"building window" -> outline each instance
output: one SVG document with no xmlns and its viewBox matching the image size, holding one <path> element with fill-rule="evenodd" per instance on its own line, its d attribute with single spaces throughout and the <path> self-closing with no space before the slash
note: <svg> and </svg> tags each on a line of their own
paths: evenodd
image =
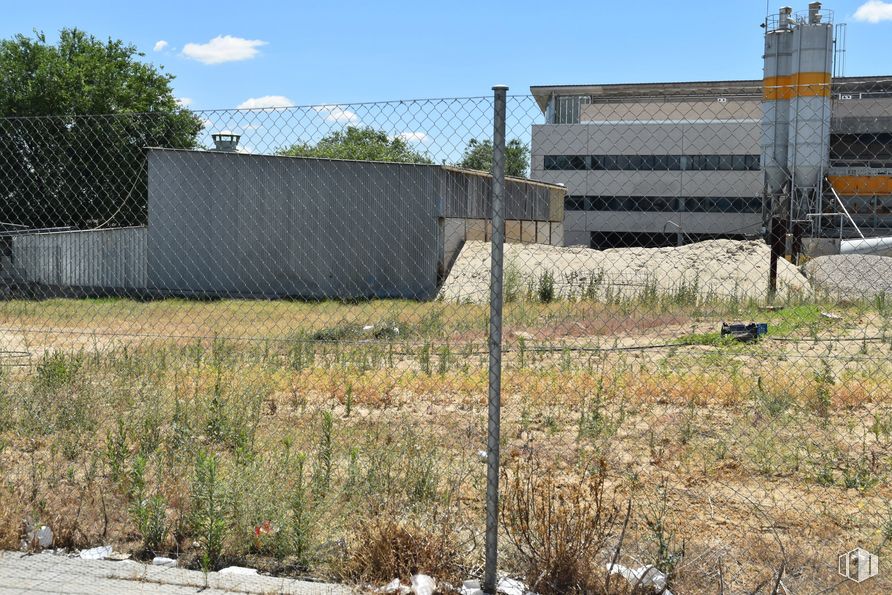
<svg viewBox="0 0 892 595">
<path fill-rule="evenodd" d="M 717 154 L 713 155 L 546 155 L 544 159 L 545 170 L 569 170 L 573 171 L 584 170 L 607 171 L 758 171 L 760 167 L 760 155 L 756 154 L 744 155 Z"/>
<path fill-rule="evenodd" d="M 565 211 L 586 211 L 586 196 L 565 196 Z"/>
<path fill-rule="evenodd" d="M 565 209 L 573 211 L 642 212 L 676 212 L 749 214 L 762 212 L 762 200 L 760 196 L 744 197 L 678 197 L 656 196 L 582 196 L 576 195 L 565 198 Z"/>
<path fill-rule="evenodd" d="M 547 170 L 562 170 L 579 171 L 588 169 L 588 156 L 580 155 L 547 155 L 544 160 L 544 168 Z"/>
</svg>

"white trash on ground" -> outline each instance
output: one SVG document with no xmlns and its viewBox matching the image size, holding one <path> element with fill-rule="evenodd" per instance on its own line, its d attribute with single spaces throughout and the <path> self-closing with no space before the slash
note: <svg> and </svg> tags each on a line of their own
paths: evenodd
<svg viewBox="0 0 892 595">
<path fill-rule="evenodd" d="M 509 578 L 501 578 L 498 582 L 497 587 L 497 591 L 505 595 L 531 595 L 524 583 L 518 580 Z"/>
<path fill-rule="evenodd" d="M 152 561 L 152 565 L 156 566 L 175 567 L 177 564 L 175 559 L 160 556 L 156 556 Z"/>
<path fill-rule="evenodd" d="M 416 595 L 433 595 L 436 589 L 436 581 L 430 576 L 422 574 L 416 574 L 411 577 L 411 591 Z"/>
<path fill-rule="evenodd" d="M 27 549 L 32 547 L 47 548 L 51 546 L 53 542 L 53 532 L 48 526 L 42 525 L 36 528 L 32 528 L 29 522 L 28 529 L 26 532 L 25 539 L 22 540 L 21 545 L 22 549 Z"/>
<path fill-rule="evenodd" d="M 100 546 L 80 551 L 79 557 L 82 559 L 91 560 L 103 560 L 111 556 L 113 550 L 112 546 Z"/>
<path fill-rule="evenodd" d="M 497 582 L 497 592 L 504 595 L 536 595 L 529 591 L 524 583 L 518 580 L 504 577 Z M 465 580 L 459 591 L 460 595 L 485 595 L 478 580 Z"/>
<path fill-rule="evenodd" d="M 650 565 L 643 566 L 636 568 L 630 568 L 620 564 L 610 565 L 606 565 L 607 570 L 613 574 L 618 574 L 622 576 L 633 586 L 637 585 L 644 588 L 651 588 L 656 593 L 663 595 L 672 595 L 671 591 L 666 589 L 667 581 L 667 576 L 658 569 Z"/>
<path fill-rule="evenodd" d="M 376 593 L 383 593 L 387 594 L 394 593 L 398 593 L 404 595 L 409 595 L 413 590 L 408 586 L 401 584 L 400 580 L 396 578 L 386 585 L 375 590 Z"/>
<path fill-rule="evenodd" d="M 218 574 L 241 575 L 257 575 L 258 573 L 257 569 L 237 566 L 232 566 L 221 569 Z"/>
</svg>

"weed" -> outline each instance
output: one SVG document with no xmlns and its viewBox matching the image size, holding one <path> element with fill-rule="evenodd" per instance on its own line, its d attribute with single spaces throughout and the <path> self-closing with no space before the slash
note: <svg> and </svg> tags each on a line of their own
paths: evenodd
<svg viewBox="0 0 892 595">
<path fill-rule="evenodd" d="M 555 298 L 555 281 L 554 274 L 550 271 L 546 271 L 538 278 L 537 293 L 539 302 L 544 303 L 551 303 Z"/>
<path fill-rule="evenodd" d="M 606 485 L 607 475 L 605 463 L 599 463 L 584 472 L 578 480 L 559 483 L 557 475 L 531 459 L 525 459 L 513 473 L 506 470 L 503 475 L 505 488 L 501 501 L 501 522 L 508 540 L 523 561 L 523 571 L 529 590 L 545 595 L 569 593 L 597 592 L 603 584 L 603 567 L 593 558 L 592 553 L 602 551 L 615 534 L 620 520 L 619 510 L 608 495 Z"/>
<path fill-rule="evenodd" d="M 122 479 L 127 460 L 130 454 L 127 445 L 127 432 L 125 424 L 122 418 L 117 418 L 115 428 L 113 431 L 108 432 L 106 439 L 105 458 L 110 470 L 110 476 L 113 483 L 119 483 Z"/>
<path fill-rule="evenodd" d="M 333 435 L 334 417 L 331 411 L 324 411 L 321 416 L 321 428 L 319 441 L 316 453 L 316 459 L 314 467 L 312 480 L 313 484 L 313 494 L 316 499 L 322 499 L 326 496 L 331 484 L 333 461 Z"/>
<path fill-rule="evenodd" d="M 845 488 L 850 489 L 856 489 L 862 491 L 868 490 L 879 482 L 880 478 L 876 472 L 876 461 L 872 454 L 865 451 L 860 456 L 856 456 L 853 461 L 846 457 L 842 469 L 842 482 Z"/>
<path fill-rule="evenodd" d="M 225 512 L 227 508 L 227 496 L 225 486 L 219 475 L 219 463 L 216 455 L 202 451 L 197 455 L 192 486 L 191 522 L 192 532 L 199 547 L 201 568 L 206 572 L 216 568 L 220 558 L 228 529 L 228 524 Z"/>
<path fill-rule="evenodd" d="M 604 278 L 604 272 L 599 270 L 598 272 L 590 271 L 589 276 L 582 292 L 581 298 L 586 300 L 593 301 L 598 299 L 600 288 Z"/>
<path fill-rule="evenodd" d="M 451 358 L 451 352 L 448 343 L 441 346 L 439 350 L 438 372 L 441 376 L 446 374 L 449 371 Z"/>
<path fill-rule="evenodd" d="M 772 418 L 777 418 L 787 411 L 794 404 L 795 398 L 787 391 L 782 389 L 780 390 L 769 391 L 765 389 L 762 376 L 757 376 L 757 383 L 756 398 L 760 407 Z"/>
<path fill-rule="evenodd" d="M 309 563 L 311 523 L 310 505 L 304 481 L 304 469 L 306 456 L 300 452 L 296 457 L 292 473 L 294 484 L 289 495 L 288 501 L 290 514 L 287 527 L 287 541 L 288 552 L 297 558 L 299 565 L 304 568 L 308 567 Z"/>
<path fill-rule="evenodd" d="M 349 418 L 352 412 L 353 402 L 353 391 L 352 384 L 348 383 L 345 390 L 345 416 Z"/>
<path fill-rule="evenodd" d="M 419 356 L 419 364 L 422 372 L 426 375 L 431 375 L 431 345 L 429 342 L 425 342 L 422 346 Z"/>
<path fill-rule="evenodd" d="M 412 575 L 422 573 L 437 577 L 439 582 L 459 581 L 464 564 L 458 545 L 459 541 L 452 520 L 448 515 L 437 515 L 436 511 L 427 518 L 420 518 L 398 511 L 387 509 L 359 522 L 353 532 L 341 572 L 346 577 L 355 581 L 370 582 L 382 582 L 389 581 L 396 577 L 408 583 Z"/>
<path fill-rule="evenodd" d="M 167 513 L 167 502 L 160 494 L 146 497 L 144 485 L 140 494 L 133 496 L 129 509 L 131 517 L 142 539 L 142 546 L 145 551 L 154 553 L 161 549 L 167 537 L 168 532 Z"/>
<path fill-rule="evenodd" d="M 508 260 L 505 265 L 504 272 L 503 290 L 505 303 L 513 303 L 520 299 L 523 288 L 523 279 L 519 269 L 514 261 Z"/>
<path fill-rule="evenodd" d="M 870 431 L 874 436 L 876 441 L 879 442 L 885 441 L 892 437 L 892 416 L 887 412 L 875 412 L 872 417 L 872 422 L 870 427 Z"/>
<path fill-rule="evenodd" d="M 44 355 L 37 367 L 35 382 L 37 386 L 50 392 L 55 392 L 63 388 L 71 386 L 77 378 L 83 364 L 83 359 L 81 355 L 72 356 L 60 351 L 56 351 Z"/>
<path fill-rule="evenodd" d="M 823 418 L 828 418 L 832 402 L 832 390 L 835 383 L 833 372 L 829 362 L 825 359 L 821 359 L 821 368 L 815 375 L 815 382 L 816 386 L 813 403 L 813 408 L 816 414 Z"/>
<path fill-rule="evenodd" d="M 664 478 L 657 487 L 657 499 L 651 501 L 644 513 L 645 524 L 649 531 L 651 540 L 655 547 L 653 565 L 667 576 L 667 584 L 671 585 L 676 575 L 677 568 L 685 556 L 685 543 L 683 539 L 679 546 L 674 532 L 669 526 L 669 507 L 667 483 Z"/>
</svg>

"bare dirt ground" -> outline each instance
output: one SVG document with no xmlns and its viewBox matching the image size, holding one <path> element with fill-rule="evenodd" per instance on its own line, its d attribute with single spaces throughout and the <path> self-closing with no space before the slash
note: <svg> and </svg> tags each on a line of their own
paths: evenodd
<svg viewBox="0 0 892 595">
<path fill-rule="evenodd" d="M 158 549 L 193 564 L 202 549 L 191 525 L 196 505 L 196 451 L 214 452 L 232 513 L 224 515 L 226 559 L 292 576 L 313 575 L 348 580 L 337 560 L 353 559 L 357 522 L 388 510 L 438 527 L 442 518 L 463 559 L 459 574 L 471 576 L 480 562 L 483 474 L 479 453 L 486 441 L 485 310 L 473 304 L 389 302 L 322 304 L 246 302 L 203 303 L 54 300 L 40 304 L 0 303 L 5 349 L 29 351 L 28 365 L 5 366 L 0 401 L 0 544 L 17 549 L 24 519 L 51 525 L 61 548 L 108 544 L 140 554 L 145 536 L 134 498 L 135 470 L 143 459 L 147 494 L 163 498 L 167 531 Z M 836 572 L 837 555 L 858 545 L 884 556 L 892 530 L 892 371 L 888 312 L 873 305 L 795 302 L 777 311 L 727 302 L 652 301 L 646 297 L 609 304 L 585 298 L 549 303 L 521 300 L 507 304 L 503 388 L 503 462 L 507 479 L 534 463 L 569 488 L 596 462 L 607 470 L 610 501 L 622 510 L 630 498 L 633 510 L 622 552 L 623 563 L 672 565 L 675 593 L 751 592 L 784 568 L 783 584 L 791 593 L 846 592 Z M 296 566 L 293 540 L 275 546 L 255 539 L 255 530 L 267 519 L 285 535 L 302 531 L 294 504 L 299 493 L 308 506 L 310 559 Z M 751 345 L 724 340 L 717 333 L 722 320 L 767 321 L 770 335 Z M 503 539 L 505 571 L 523 577 L 524 565 Z M 879 576 L 861 593 L 890 591 L 892 577 Z M 592 551 L 592 560 L 602 560 L 609 552 Z"/>
</svg>

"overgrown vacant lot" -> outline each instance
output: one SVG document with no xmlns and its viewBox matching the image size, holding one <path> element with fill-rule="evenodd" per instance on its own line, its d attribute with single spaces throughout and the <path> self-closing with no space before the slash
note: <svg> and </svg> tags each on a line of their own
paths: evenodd
<svg viewBox="0 0 892 595">
<path fill-rule="evenodd" d="M 477 574 L 481 566 L 486 424 L 486 307 L 468 304 L 379 301 L 355 303 L 136 301 L 112 299 L 1 303 L 3 370 L 0 405 L 0 546 L 17 549 L 29 526 L 50 525 L 58 548 L 110 544 L 143 558 L 171 553 L 193 567 L 243 564 L 283 574 L 324 576 L 360 584 L 377 583 L 418 570 L 452 582 Z M 742 302 L 700 302 L 696 296 L 553 301 L 546 295 L 507 304 L 503 393 L 502 568 L 546 593 L 604 589 L 604 567 L 620 541 L 620 564 L 655 564 L 668 573 L 676 593 L 770 591 L 779 569 L 790 592 L 816 592 L 837 585 L 837 555 L 860 545 L 882 556 L 892 533 L 890 470 L 892 450 L 892 311 L 881 298 L 866 304 L 794 303 L 773 311 Z M 741 344 L 718 337 L 721 320 L 768 321 L 770 334 L 757 343 Z M 892 578 L 880 575 L 870 588 L 892 588 Z M 623 593 L 619 578 L 609 588 Z"/>
</svg>

